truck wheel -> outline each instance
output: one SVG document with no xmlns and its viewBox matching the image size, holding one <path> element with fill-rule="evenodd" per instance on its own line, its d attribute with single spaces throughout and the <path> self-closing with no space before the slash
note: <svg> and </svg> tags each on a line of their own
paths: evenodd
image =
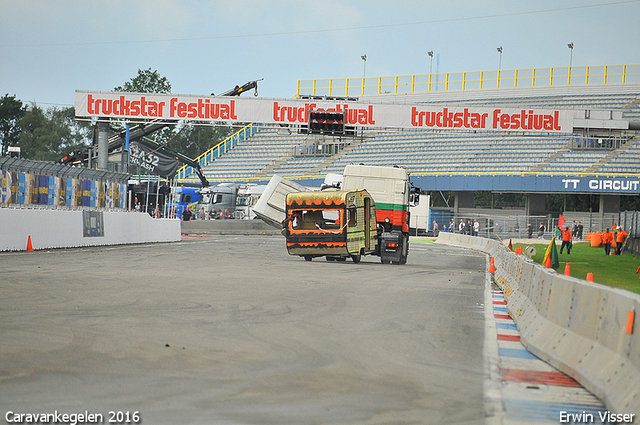
<svg viewBox="0 0 640 425">
<path fill-rule="evenodd" d="M 399 264 L 406 264 L 408 255 L 409 245 L 409 240 L 408 236 L 405 236 L 403 242 L 403 253 L 400 259 Z"/>
<path fill-rule="evenodd" d="M 354 263 L 359 263 L 361 259 L 361 254 L 355 254 L 351 256 L 351 257 Z"/>
<path fill-rule="evenodd" d="M 313 257 L 309 255 L 306 255 L 305 257 L 304 255 L 305 261 L 312 261 L 312 259 Z"/>
<path fill-rule="evenodd" d="M 381 263 L 384 264 L 389 264 L 390 262 L 389 260 L 381 259 Z"/>
<path fill-rule="evenodd" d="M 336 258 L 335 257 L 327 256 L 326 255 L 326 259 L 328 262 L 332 262 L 336 261 Z"/>
</svg>

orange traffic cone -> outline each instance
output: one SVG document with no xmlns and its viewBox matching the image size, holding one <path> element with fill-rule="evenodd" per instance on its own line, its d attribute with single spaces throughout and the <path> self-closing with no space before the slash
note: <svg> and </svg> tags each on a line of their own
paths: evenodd
<svg viewBox="0 0 640 425">
<path fill-rule="evenodd" d="M 587 272 L 586 280 L 590 282 L 594 282 L 593 277 L 593 273 L 589 272 L 588 274 Z"/>
<path fill-rule="evenodd" d="M 32 244 L 31 237 L 29 234 L 27 243 L 27 247 L 26 251 L 29 252 L 33 252 L 34 250 Z"/>
<path fill-rule="evenodd" d="M 495 272 L 496 271 L 494 263 L 494 257 L 491 257 L 489 270 L 487 271 L 491 272 Z"/>
<path fill-rule="evenodd" d="M 571 275 L 570 270 L 570 263 L 566 263 L 564 274 L 564 275 L 569 276 Z"/>
</svg>

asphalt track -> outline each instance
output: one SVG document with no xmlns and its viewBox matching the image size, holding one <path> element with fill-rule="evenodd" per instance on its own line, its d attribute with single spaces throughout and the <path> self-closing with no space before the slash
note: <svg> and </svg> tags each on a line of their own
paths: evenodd
<svg viewBox="0 0 640 425">
<path fill-rule="evenodd" d="M 6 423 L 6 413 L 90 413 L 103 415 L 107 424 L 110 412 L 138 412 L 143 424 L 481 424 L 485 418 L 483 348 L 486 256 L 452 247 L 413 243 L 406 266 L 382 265 L 377 257 L 364 257 L 360 264 L 305 260 L 287 255 L 282 236 L 220 236 L 185 238 L 178 243 L 123 246 L 0 254 L 0 423 Z"/>
</svg>

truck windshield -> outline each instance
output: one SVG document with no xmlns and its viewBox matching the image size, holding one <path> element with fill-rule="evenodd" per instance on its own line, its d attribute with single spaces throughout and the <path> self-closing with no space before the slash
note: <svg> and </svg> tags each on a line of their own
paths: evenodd
<svg viewBox="0 0 640 425">
<path fill-rule="evenodd" d="M 207 204 L 212 203 L 214 204 L 222 202 L 222 194 L 218 193 L 215 193 L 211 194 L 202 194 L 200 202 L 201 203 Z"/>
<path fill-rule="evenodd" d="M 180 203 L 181 197 L 182 194 L 178 192 L 179 193 L 173 192 L 175 193 L 171 193 L 169 202 L 174 203 Z"/>
</svg>

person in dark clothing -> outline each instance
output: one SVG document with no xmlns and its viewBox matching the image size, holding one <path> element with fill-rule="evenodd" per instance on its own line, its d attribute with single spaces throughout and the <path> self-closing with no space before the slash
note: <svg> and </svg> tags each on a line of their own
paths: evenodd
<svg viewBox="0 0 640 425">
<path fill-rule="evenodd" d="M 530 239 L 532 238 L 533 228 L 532 224 L 530 223 L 529 222 L 527 229 L 528 238 Z"/>
<path fill-rule="evenodd" d="M 185 221 L 190 221 L 192 217 L 192 213 L 189 205 L 183 212 L 182 215 L 182 220 Z"/>
</svg>

